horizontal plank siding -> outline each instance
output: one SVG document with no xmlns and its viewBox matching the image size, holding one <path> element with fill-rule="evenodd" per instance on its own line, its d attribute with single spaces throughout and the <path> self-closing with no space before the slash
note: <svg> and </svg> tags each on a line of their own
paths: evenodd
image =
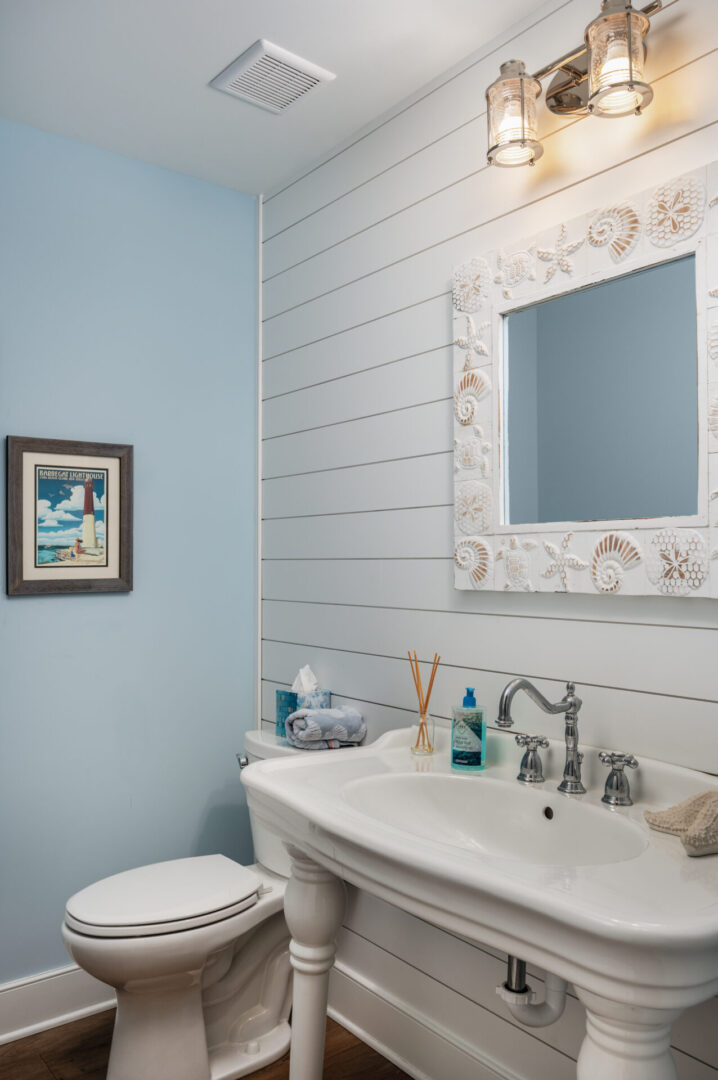
<svg viewBox="0 0 718 1080">
<path fill-rule="evenodd" d="M 718 24 L 714 0 L 668 0 L 650 32 L 647 69 L 656 97 L 644 116 L 606 123 L 555 118 L 540 108 L 544 156 L 536 169 L 494 171 L 485 166 L 485 88 L 508 55 L 520 56 L 532 71 L 579 40 L 596 11 L 596 0 L 550 0 L 524 21 L 362 131 L 302 176 L 265 197 L 263 220 L 263 618 L 261 722 L 271 731 L 276 690 L 288 688 L 300 666 L 309 662 L 338 704 L 353 704 L 367 718 L 369 740 L 414 720 L 416 704 L 405 655 L 410 646 L 426 661 L 436 649 L 443 655 L 432 702 L 438 723 L 446 726 L 464 685 L 475 685 L 492 723 L 501 689 L 511 677 L 526 674 L 553 700 L 574 680 L 584 701 L 580 722 L 589 784 L 605 779 L 590 746 L 611 747 L 718 773 L 717 603 L 652 597 L 462 592 L 453 589 L 452 268 L 465 259 L 540 231 L 718 158 L 718 103 L 708 89 L 718 81 Z M 560 1023 L 531 1033 L 515 1024 L 494 992 L 506 958 L 438 930 L 352 889 L 329 1006 L 392 1054 L 416 1047 L 412 1068 L 435 1078 L 507 1075 L 540 1080 L 572 1079 L 584 1027 L 582 1006 L 572 994 Z M 673 1031 L 673 1050 L 680 1080 L 718 1079 L 717 998 L 686 1012 Z M 560 741 L 561 721 L 540 717 L 528 699 L 516 699 L 517 728 L 541 730 Z M 547 776 L 561 774 L 561 741 L 547 751 Z M 640 797 L 640 768 L 632 780 Z"/>
</svg>

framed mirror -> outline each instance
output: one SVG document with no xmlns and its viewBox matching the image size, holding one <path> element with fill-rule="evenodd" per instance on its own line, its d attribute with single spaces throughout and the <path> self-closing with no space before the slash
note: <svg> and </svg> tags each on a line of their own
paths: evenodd
<svg viewBox="0 0 718 1080">
<path fill-rule="evenodd" d="M 718 542 L 718 163 L 555 227 L 508 250 L 491 252 L 458 266 L 453 279 L 455 342 L 455 582 L 457 588 L 718 597 Z"/>
</svg>

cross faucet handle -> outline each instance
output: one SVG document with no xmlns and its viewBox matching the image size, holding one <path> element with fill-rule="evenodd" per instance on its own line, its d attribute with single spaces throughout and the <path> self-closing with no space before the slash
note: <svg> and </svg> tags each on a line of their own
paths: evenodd
<svg viewBox="0 0 718 1080">
<path fill-rule="evenodd" d="M 518 746 L 526 748 L 528 751 L 533 752 L 540 748 L 546 748 L 550 745 L 547 738 L 540 735 L 536 735 L 516 734 L 515 741 Z"/>
<path fill-rule="evenodd" d="M 517 779 L 524 783 L 540 783 L 544 781 L 542 761 L 538 752 L 538 748 L 546 748 L 550 745 L 548 739 L 540 735 L 533 735 L 519 734 L 515 736 L 516 744 L 525 749 Z"/>
<path fill-rule="evenodd" d="M 612 807 L 623 806 L 629 806 L 633 804 L 630 794 L 630 787 L 628 779 L 624 771 L 625 767 L 636 769 L 639 763 L 631 753 L 611 752 L 600 751 L 599 758 L 603 764 L 610 766 L 611 770 L 606 781 L 602 802 Z"/>
<path fill-rule="evenodd" d="M 636 770 L 639 764 L 638 760 L 631 753 L 611 752 L 600 751 L 599 758 L 602 763 L 606 765 L 610 765 L 613 770 L 618 771 L 622 771 L 626 766 Z"/>
</svg>

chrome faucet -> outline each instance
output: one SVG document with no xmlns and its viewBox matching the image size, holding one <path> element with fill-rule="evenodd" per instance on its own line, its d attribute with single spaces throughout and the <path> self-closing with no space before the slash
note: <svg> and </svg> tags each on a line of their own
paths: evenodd
<svg viewBox="0 0 718 1080">
<path fill-rule="evenodd" d="M 584 755 L 578 750 L 578 732 L 577 721 L 582 702 L 575 694 L 575 684 L 570 682 L 566 684 L 566 695 L 558 702 L 552 705 L 531 682 L 523 677 L 509 682 L 501 694 L 497 724 L 501 728 L 510 728 L 514 722 L 511 716 L 511 705 L 516 693 L 522 690 L 547 714 L 565 714 L 565 736 L 566 754 L 563 777 L 558 789 L 561 793 L 572 794 L 584 794 L 586 790 L 581 781 L 581 763 Z"/>
</svg>

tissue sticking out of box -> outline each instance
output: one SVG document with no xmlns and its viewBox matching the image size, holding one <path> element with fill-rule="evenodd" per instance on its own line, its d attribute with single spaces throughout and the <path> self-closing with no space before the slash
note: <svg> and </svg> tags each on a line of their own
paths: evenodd
<svg viewBox="0 0 718 1080">
<path fill-rule="evenodd" d="M 304 665 L 299 671 L 292 685 L 291 690 L 295 693 L 300 694 L 305 694 L 313 692 L 319 689 L 319 682 L 309 665 Z"/>
<path fill-rule="evenodd" d="M 292 691 L 297 694 L 297 708 L 329 708 L 331 704 L 331 691 L 320 688 L 319 682 L 310 667 L 306 665 L 300 669 L 292 685 Z"/>
</svg>

